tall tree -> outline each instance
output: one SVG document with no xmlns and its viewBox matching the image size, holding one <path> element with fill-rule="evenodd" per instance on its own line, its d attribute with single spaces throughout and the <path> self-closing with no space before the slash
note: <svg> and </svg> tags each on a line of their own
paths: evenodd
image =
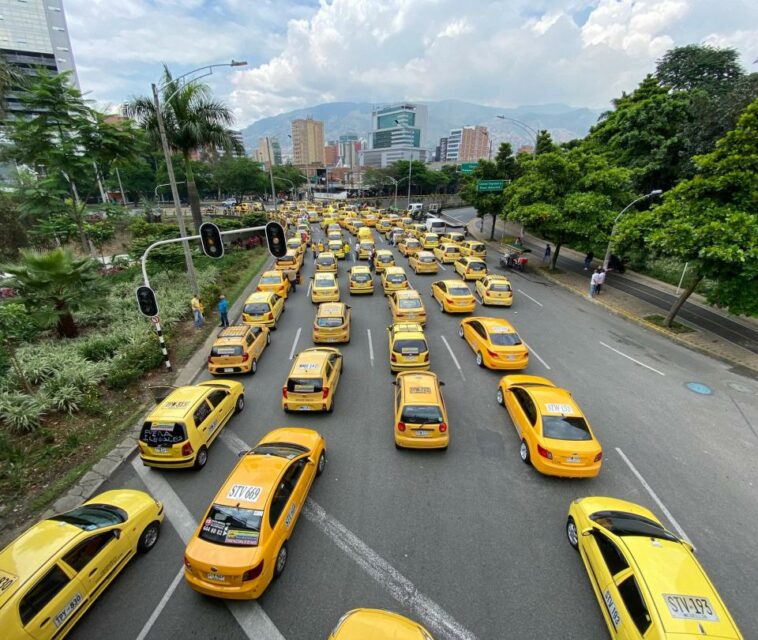
<svg viewBox="0 0 758 640">
<path fill-rule="evenodd" d="M 227 156 L 214 165 L 213 174 L 222 193 L 233 195 L 240 203 L 245 195 L 254 193 L 259 194 L 265 191 L 267 177 L 257 162 L 245 157 L 235 158 Z M 286 182 L 277 181 L 288 189 L 292 186 Z"/>
<path fill-rule="evenodd" d="M 15 88 L 21 87 L 24 82 L 24 77 L 15 66 L 9 63 L 4 55 L 0 53 L 0 118 L 4 118 L 6 114 L 6 99 L 8 94 Z"/>
<path fill-rule="evenodd" d="M 684 91 L 703 90 L 711 95 L 722 94 L 728 91 L 733 82 L 743 75 L 744 71 L 739 62 L 739 54 L 735 49 L 727 48 L 720 49 L 708 45 L 693 44 L 674 48 L 666 52 L 657 62 L 655 74 L 661 85 L 670 89 Z"/>
<path fill-rule="evenodd" d="M 667 193 L 661 206 L 628 218 L 621 227 L 622 237 L 632 238 L 641 236 L 648 245 L 660 255 L 672 257 L 689 264 L 694 274 L 692 280 L 672 306 L 665 320 L 665 325 L 670 326 L 681 307 L 704 277 L 714 284 L 706 290 L 706 298 L 713 304 L 729 308 L 732 313 L 758 314 L 758 185 L 758 99 L 744 111 L 734 129 L 718 142 L 713 152 L 695 158 L 696 174 Z"/>
<path fill-rule="evenodd" d="M 540 130 L 538 133 L 535 144 L 535 155 L 551 152 L 555 150 L 556 146 L 549 131 L 545 130 Z"/>
<path fill-rule="evenodd" d="M 223 103 L 214 99 L 207 84 L 197 82 L 177 83 L 168 68 L 164 65 L 161 111 L 169 144 L 173 151 L 180 153 L 183 158 L 187 191 L 196 232 L 202 223 L 200 199 L 191 161 L 193 153 L 199 150 L 220 148 L 240 150 L 240 140 L 229 128 L 234 122 L 232 111 Z M 157 115 L 152 97 L 143 96 L 134 98 L 123 107 L 124 114 L 136 120 L 147 132 L 154 144 L 160 148 L 160 138 Z"/>
</svg>

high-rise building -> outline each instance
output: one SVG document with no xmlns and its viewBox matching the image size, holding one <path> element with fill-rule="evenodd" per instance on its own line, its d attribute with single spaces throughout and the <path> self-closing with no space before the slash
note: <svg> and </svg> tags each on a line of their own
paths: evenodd
<svg viewBox="0 0 758 640">
<path fill-rule="evenodd" d="M 428 119 L 427 106 L 405 103 L 377 108 L 372 113 L 372 130 L 369 136 L 369 148 L 361 151 L 361 165 L 373 167 L 385 167 L 399 160 L 426 160 L 426 134 Z"/>
<path fill-rule="evenodd" d="M 0 52 L 8 62 L 18 68 L 23 74 L 31 76 L 35 75 L 37 67 L 47 68 L 52 73 L 72 72 L 70 82 L 79 87 L 71 44 L 65 18 L 62 0 L 0 0 Z M 11 92 L 6 98 L 9 115 L 24 113 L 20 103 L 16 92 Z"/>
<path fill-rule="evenodd" d="M 282 165 L 282 155 L 280 143 L 277 138 L 271 137 L 264 137 L 259 139 L 259 146 L 258 148 L 261 161 L 268 167 L 273 158 L 273 166 Z"/>
<path fill-rule="evenodd" d="M 448 137 L 440 137 L 439 143 L 435 149 L 435 161 L 441 162 L 445 162 L 447 160 L 448 146 Z"/>
<path fill-rule="evenodd" d="M 347 134 L 339 136 L 339 164 L 343 167 L 353 168 L 359 166 L 359 153 L 361 149 L 361 143 L 356 134 Z"/>
<path fill-rule="evenodd" d="M 337 141 L 330 141 L 324 148 L 324 161 L 327 166 L 334 167 L 338 165 L 339 161 L 339 146 Z"/>
<path fill-rule="evenodd" d="M 309 118 L 293 120 L 291 124 L 293 149 L 293 165 L 307 168 L 325 164 L 325 159 L 324 146 L 325 148 L 323 122 Z"/>
<path fill-rule="evenodd" d="M 487 159 L 489 156 L 489 135 L 487 127 L 478 126 L 465 126 L 461 128 L 451 130 L 450 134 L 447 139 L 447 148 L 444 160 L 452 162 L 475 162 L 481 159 Z"/>
</svg>

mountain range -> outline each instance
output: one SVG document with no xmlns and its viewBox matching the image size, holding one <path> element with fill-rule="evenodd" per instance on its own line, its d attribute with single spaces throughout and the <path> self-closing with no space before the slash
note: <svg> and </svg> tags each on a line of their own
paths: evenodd
<svg viewBox="0 0 758 640">
<path fill-rule="evenodd" d="M 565 141 L 585 136 L 600 115 L 601 111 L 580 107 L 574 107 L 558 103 L 504 108 L 481 105 L 458 100 L 418 102 L 428 107 L 427 148 L 433 149 L 440 137 L 447 136 L 452 129 L 467 125 L 483 125 L 488 127 L 493 144 L 493 151 L 500 142 L 510 141 L 516 150 L 520 146 L 533 144 L 534 136 L 525 128 L 514 122 L 496 117 L 500 115 L 521 121 L 533 129 L 548 129 L 556 141 Z M 379 105 L 366 102 L 330 102 L 288 112 L 258 120 L 241 131 L 247 152 L 258 148 L 258 141 L 263 136 L 277 137 L 286 156 L 291 149 L 291 140 L 287 137 L 291 132 L 291 120 L 308 117 L 323 121 L 326 141 L 333 140 L 344 134 L 357 134 L 359 138 L 366 138 L 371 126 L 371 111 Z"/>
</svg>

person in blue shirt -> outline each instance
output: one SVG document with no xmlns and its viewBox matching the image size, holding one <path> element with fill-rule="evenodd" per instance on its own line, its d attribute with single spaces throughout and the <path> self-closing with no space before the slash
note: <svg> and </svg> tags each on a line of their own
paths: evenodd
<svg viewBox="0 0 758 640">
<path fill-rule="evenodd" d="M 229 327 L 228 311 L 229 305 L 227 300 L 223 294 L 220 297 L 220 301 L 218 306 L 218 310 L 220 315 L 220 327 Z"/>
</svg>

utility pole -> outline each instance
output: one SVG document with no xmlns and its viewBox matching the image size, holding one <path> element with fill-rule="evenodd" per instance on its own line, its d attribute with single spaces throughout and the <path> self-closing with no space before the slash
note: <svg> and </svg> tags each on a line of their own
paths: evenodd
<svg viewBox="0 0 758 640">
<path fill-rule="evenodd" d="M 269 172 L 271 188 L 274 211 L 277 209 L 276 202 L 275 188 L 274 184 L 273 167 L 273 154 L 271 145 L 270 136 L 266 136 L 267 143 L 267 147 L 269 158 Z"/>
<path fill-rule="evenodd" d="M 125 194 L 120 176 L 120 174 L 118 168 L 116 168 L 116 174 L 122 198 L 122 203 L 125 207 L 127 205 Z"/>
</svg>

